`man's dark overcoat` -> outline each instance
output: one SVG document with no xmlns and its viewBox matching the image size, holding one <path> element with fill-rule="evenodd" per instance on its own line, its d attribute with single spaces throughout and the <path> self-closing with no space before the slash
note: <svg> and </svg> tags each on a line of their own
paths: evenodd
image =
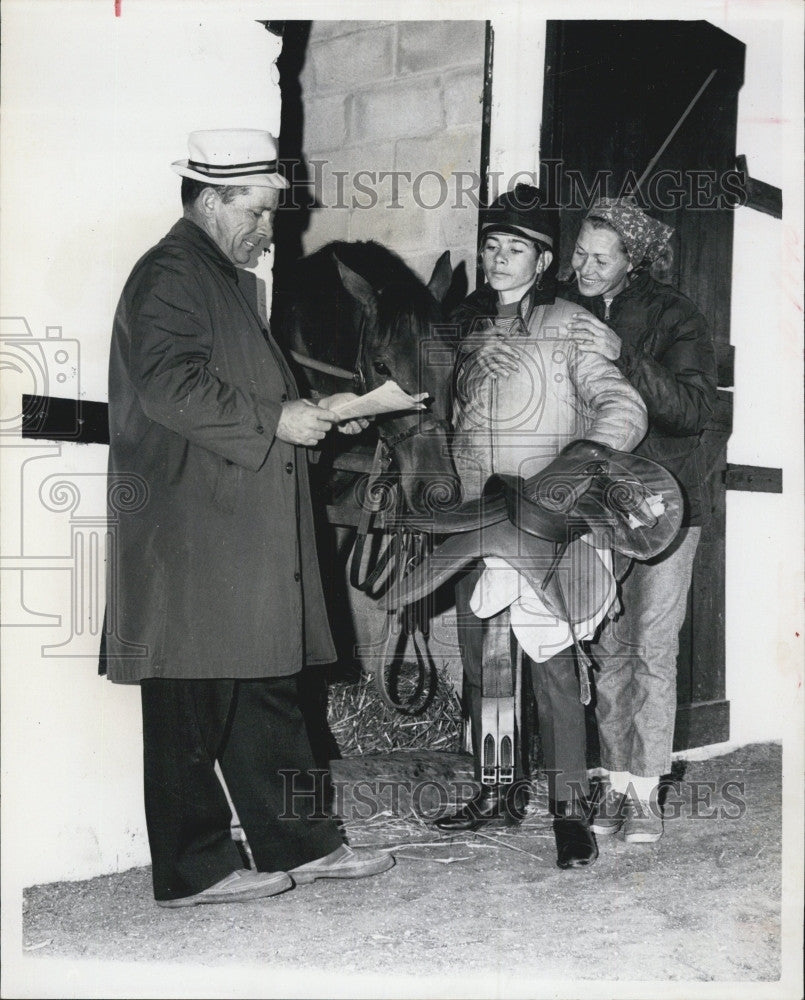
<svg viewBox="0 0 805 1000">
<path fill-rule="evenodd" d="M 107 578 L 107 631 L 103 658 L 111 681 L 135 682 L 143 678 L 251 678 L 292 674 L 306 664 L 335 659 L 317 562 L 307 472 L 307 453 L 274 437 L 283 401 L 298 397 L 291 373 L 258 310 L 255 275 L 235 267 L 200 228 L 184 218 L 137 263 L 125 287 L 115 317 L 110 362 L 109 554 Z"/>
</svg>

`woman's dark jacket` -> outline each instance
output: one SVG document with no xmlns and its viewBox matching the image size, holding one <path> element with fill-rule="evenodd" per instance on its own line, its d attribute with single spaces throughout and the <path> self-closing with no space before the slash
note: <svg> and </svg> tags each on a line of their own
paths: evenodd
<svg viewBox="0 0 805 1000">
<path fill-rule="evenodd" d="M 670 286 L 658 282 L 647 272 L 642 272 L 612 300 L 608 313 L 602 296 L 588 297 L 579 293 L 576 283 L 562 285 L 559 294 L 587 309 L 617 333 L 622 342 L 621 356 L 615 363 L 640 394 L 648 409 L 649 427 L 647 436 L 633 452 L 656 461 L 672 472 L 681 484 L 685 500 L 685 526 L 699 525 L 707 521 L 710 511 L 699 439 L 712 414 L 716 395 L 716 369 L 713 342 L 705 319 L 691 300 Z"/>
</svg>

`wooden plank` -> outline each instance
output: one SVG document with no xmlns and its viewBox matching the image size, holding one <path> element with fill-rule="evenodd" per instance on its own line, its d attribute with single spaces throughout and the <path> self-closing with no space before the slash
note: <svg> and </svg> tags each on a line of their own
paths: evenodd
<svg viewBox="0 0 805 1000">
<path fill-rule="evenodd" d="M 703 529 L 696 555 L 690 593 L 690 617 L 691 643 L 689 651 L 690 688 L 689 695 L 690 703 L 724 699 L 726 687 L 726 658 L 725 587 L 723 569 L 725 558 L 725 514 L 724 493 L 723 488 L 713 496 L 713 509 L 710 522 Z"/>
<path fill-rule="evenodd" d="M 22 398 L 22 437 L 27 438 L 84 443 L 109 444 L 108 407 L 106 402 L 24 394 Z"/>
<path fill-rule="evenodd" d="M 717 395 L 712 415 L 705 429 L 705 433 L 710 432 L 727 436 L 731 435 L 733 422 L 733 396 L 731 391 L 719 389 Z"/>
<path fill-rule="evenodd" d="M 730 734 L 730 709 L 729 702 L 725 700 L 713 700 L 715 701 L 697 702 L 686 705 L 680 705 L 677 711 L 673 747 L 675 751 L 727 741 Z"/>
<path fill-rule="evenodd" d="M 737 169 L 744 174 L 744 187 L 746 195 L 745 206 L 778 219 L 782 219 L 783 198 L 781 189 L 769 184 L 750 177 L 748 169 L 747 159 L 746 155 L 737 155 L 736 160 Z"/>
<path fill-rule="evenodd" d="M 722 341 L 716 341 L 714 346 L 715 348 L 717 372 L 717 387 L 731 388 L 734 384 L 734 347 L 729 343 Z"/>
<path fill-rule="evenodd" d="M 745 206 L 778 219 L 782 219 L 782 190 L 766 183 L 748 177 L 745 186 L 747 199 Z"/>
<path fill-rule="evenodd" d="M 744 465 L 728 464 L 722 478 L 727 489 L 738 491 L 778 493 L 783 493 L 782 469 L 778 468 Z"/>
</svg>

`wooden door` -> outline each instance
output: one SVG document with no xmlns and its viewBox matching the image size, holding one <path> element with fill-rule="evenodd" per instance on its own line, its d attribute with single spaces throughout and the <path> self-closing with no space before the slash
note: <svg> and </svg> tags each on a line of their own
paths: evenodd
<svg viewBox="0 0 805 1000">
<path fill-rule="evenodd" d="M 541 186 L 563 206 L 560 260 L 566 264 L 587 205 L 597 196 L 616 196 L 642 175 L 706 80 L 710 80 L 639 190 L 650 213 L 675 227 L 673 268 L 666 279 L 695 301 L 711 325 L 719 361 L 719 393 L 715 414 L 704 434 L 712 512 L 697 553 L 686 621 L 680 637 L 675 750 L 720 741 L 729 738 L 729 705 L 725 698 L 725 492 L 726 446 L 732 423 L 732 353 L 729 328 L 732 269 L 732 206 L 741 184 L 734 168 L 738 92 L 743 81 L 744 45 L 706 22 L 642 21 L 549 21 L 541 151 Z"/>
</svg>

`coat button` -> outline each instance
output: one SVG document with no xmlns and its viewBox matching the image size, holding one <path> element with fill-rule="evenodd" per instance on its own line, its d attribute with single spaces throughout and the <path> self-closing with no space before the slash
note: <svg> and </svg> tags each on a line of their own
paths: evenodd
<svg viewBox="0 0 805 1000">
<path fill-rule="evenodd" d="M 284 391 L 281 395 L 281 401 L 285 403 L 288 399 L 288 395 Z"/>
<path fill-rule="evenodd" d="M 294 573 L 294 579 L 297 583 L 301 581 L 301 575 L 298 571 Z"/>
<path fill-rule="evenodd" d="M 262 425 L 257 425 L 255 429 L 257 433 L 262 434 L 264 433 L 264 429 Z"/>
<path fill-rule="evenodd" d="M 294 470 L 294 467 L 292 462 L 288 462 L 285 466 L 285 470 L 288 474 L 292 474 Z"/>
</svg>

